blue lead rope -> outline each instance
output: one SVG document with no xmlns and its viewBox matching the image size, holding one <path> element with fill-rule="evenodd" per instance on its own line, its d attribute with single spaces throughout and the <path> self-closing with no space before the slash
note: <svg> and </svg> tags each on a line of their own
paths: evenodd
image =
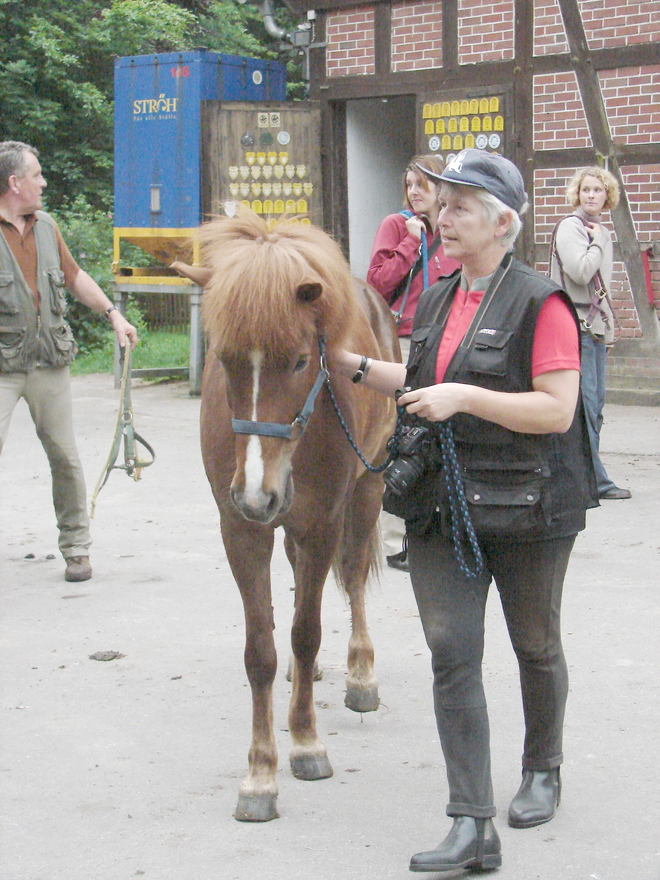
<svg viewBox="0 0 660 880">
<path fill-rule="evenodd" d="M 423 289 L 425 290 L 429 287 L 428 268 L 428 245 L 425 231 L 423 229 L 421 239 L 422 270 L 423 274 Z"/>
<path fill-rule="evenodd" d="M 420 251 L 422 259 L 423 285 L 423 290 L 425 290 L 429 287 L 428 266 L 428 246 L 425 228 L 422 232 L 421 237 Z M 408 219 L 416 215 L 411 211 L 406 209 L 399 212 L 402 215 Z"/>
<path fill-rule="evenodd" d="M 443 472 L 446 485 L 450 509 L 450 523 L 455 555 L 460 568 L 467 578 L 475 578 L 484 570 L 484 562 L 467 504 L 463 483 L 460 474 L 460 467 L 456 453 L 451 424 L 446 421 L 437 425 L 443 461 Z M 464 550 L 464 538 L 470 549 L 474 562 L 472 568 L 467 562 Z"/>
</svg>

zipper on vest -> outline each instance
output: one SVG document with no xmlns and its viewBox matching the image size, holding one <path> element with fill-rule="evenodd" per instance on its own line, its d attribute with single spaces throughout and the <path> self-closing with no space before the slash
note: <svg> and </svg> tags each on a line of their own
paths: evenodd
<svg viewBox="0 0 660 880">
<path fill-rule="evenodd" d="M 40 344 L 41 338 L 41 330 L 42 324 L 41 315 L 38 309 L 36 317 L 37 321 L 36 338 L 37 346 L 36 350 L 37 354 L 36 361 L 36 366 L 39 367 L 41 366 L 41 361 L 39 353 L 41 348 Z"/>
</svg>

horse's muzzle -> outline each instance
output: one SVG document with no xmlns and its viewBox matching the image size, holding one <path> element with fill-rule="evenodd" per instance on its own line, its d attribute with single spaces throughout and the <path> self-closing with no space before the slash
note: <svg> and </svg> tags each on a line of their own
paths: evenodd
<svg viewBox="0 0 660 880">
<path fill-rule="evenodd" d="M 290 473 L 286 480 L 283 492 L 258 490 L 259 492 L 248 495 L 244 490 L 231 487 L 230 492 L 231 501 L 244 518 L 250 521 L 266 524 L 271 523 L 277 516 L 286 514 L 290 509 L 293 499 L 293 481 Z"/>
</svg>

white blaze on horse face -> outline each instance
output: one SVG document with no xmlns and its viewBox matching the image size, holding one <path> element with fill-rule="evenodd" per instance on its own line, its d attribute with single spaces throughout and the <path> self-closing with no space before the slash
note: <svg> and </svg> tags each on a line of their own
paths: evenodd
<svg viewBox="0 0 660 880">
<path fill-rule="evenodd" d="M 255 506 L 261 503 L 263 496 L 262 490 L 264 475 L 264 466 L 262 454 L 261 441 L 257 435 L 251 435 L 248 440 L 246 453 L 245 470 L 245 498 L 248 503 Z M 263 360 L 263 352 L 254 349 L 250 354 L 253 370 L 252 409 L 252 421 L 258 421 L 257 407 L 261 367 Z"/>
</svg>

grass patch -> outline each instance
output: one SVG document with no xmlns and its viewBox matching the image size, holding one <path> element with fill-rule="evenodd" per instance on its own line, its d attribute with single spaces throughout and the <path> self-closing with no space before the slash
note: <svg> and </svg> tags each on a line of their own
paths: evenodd
<svg viewBox="0 0 660 880">
<path fill-rule="evenodd" d="M 133 369 L 145 369 L 163 367 L 188 367 L 190 360 L 190 338 L 188 333 L 180 333 L 163 330 L 151 331 L 141 335 L 137 348 L 133 352 L 131 365 Z M 85 375 L 93 373 L 112 373 L 114 368 L 114 352 L 111 339 L 109 344 L 100 349 L 79 355 L 71 366 L 71 375 Z"/>
</svg>

